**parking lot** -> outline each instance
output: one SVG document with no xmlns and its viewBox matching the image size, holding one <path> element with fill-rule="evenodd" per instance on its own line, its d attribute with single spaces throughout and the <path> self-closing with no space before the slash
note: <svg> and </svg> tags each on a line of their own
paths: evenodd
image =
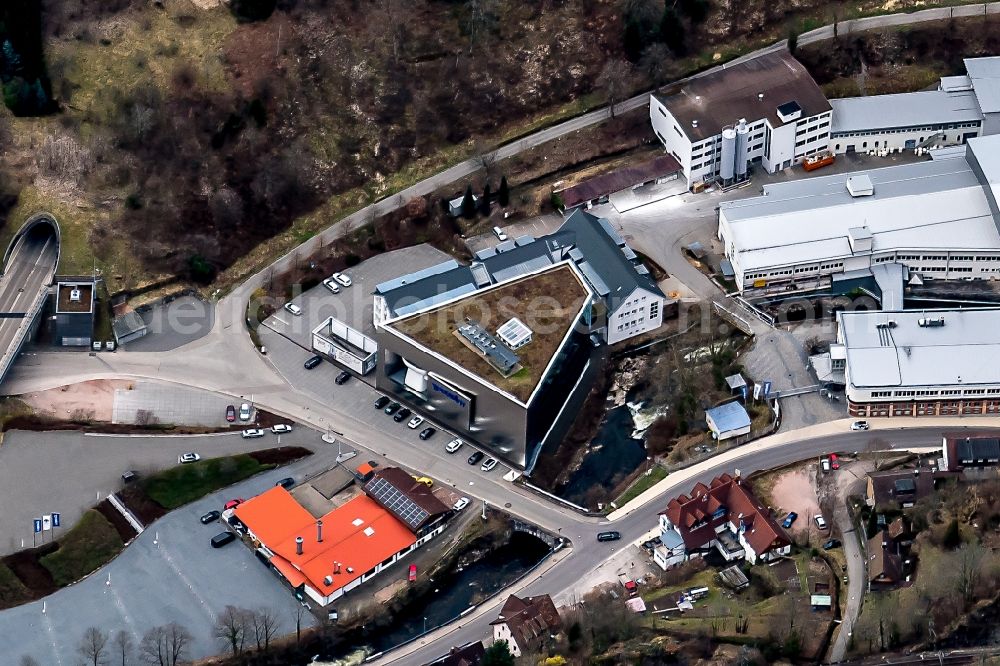
<svg viewBox="0 0 1000 666">
<path fill-rule="evenodd" d="M 229 425 L 225 418 L 227 405 L 233 405 L 238 410 L 241 402 L 233 398 L 192 388 L 152 382 L 131 382 L 126 388 L 115 388 L 112 423 L 134 424 L 146 419 L 147 424 L 152 423 L 216 427 Z M 246 401 L 251 401 L 248 395 Z"/>
<path fill-rule="evenodd" d="M 28 548 L 32 545 L 32 520 L 50 512 L 61 512 L 63 525 L 67 530 L 76 523 L 85 510 L 122 486 L 121 475 L 125 470 L 137 470 L 142 474 L 175 466 L 179 455 L 186 452 L 196 452 L 205 458 L 227 455 L 277 446 L 276 437 L 269 432 L 264 438 L 245 440 L 238 433 L 197 436 L 105 436 L 68 431 L 43 433 L 22 431 L 6 432 L 0 452 L 0 500 L 5 508 L 0 514 L 0 550 L 4 554 L 21 549 L 22 539 Z M 282 436 L 282 445 L 301 445 L 314 449 L 320 445 L 318 432 L 302 428 Z"/>
<path fill-rule="evenodd" d="M 177 621 L 192 634 L 189 658 L 200 659 L 221 652 L 213 631 L 216 618 L 227 605 L 253 609 L 264 607 L 274 611 L 278 636 L 294 631 L 297 603 L 291 592 L 246 548 L 237 542 L 216 550 L 208 544 L 212 536 L 222 531 L 221 524 L 202 525 L 197 518 L 235 496 L 250 497 L 272 487 L 279 478 L 299 474 L 313 462 L 310 457 L 286 468 L 273 470 L 173 512 L 156 522 L 106 568 L 92 576 L 41 601 L 4 611 L 4 631 L 0 636 L 0 651 L 11 664 L 23 655 L 31 655 L 38 663 L 67 666 L 77 663 L 77 647 L 87 627 L 95 626 L 111 634 L 123 629 L 128 632 L 136 645 L 148 629 Z M 315 619 L 307 612 L 302 619 L 303 627 L 314 625 Z"/>
<path fill-rule="evenodd" d="M 148 332 L 145 336 L 127 344 L 123 349 L 130 351 L 169 351 L 200 338 L 209 333 L 214 323 L 215 305 L 195 296 L 187 295 L 175 299 L 167 303 L 158 304 L 139 314 L 148 327 Z"/>
<path fill-rule="evenodd" d="M 373 298 L 374 289 L 378 284 L 405 274 L 417 271 L 450 260 L 450 256 L 428 244 L 415 246 L 377 255 L 346 271 L 352 282 L 351 287 L 341 287 L 339 294 L 334 294 L 321 284 L 294 298 L 290 302 L 302 308 L 302 315 L 295 316 L 282 308 L 263 322 L 262 328 L 269 328 L 307 349 L 311 349 L 311 331 L 323 321 L 332 316 L 369 336 L 375 334 L 372 320 Z"/>
</svg>

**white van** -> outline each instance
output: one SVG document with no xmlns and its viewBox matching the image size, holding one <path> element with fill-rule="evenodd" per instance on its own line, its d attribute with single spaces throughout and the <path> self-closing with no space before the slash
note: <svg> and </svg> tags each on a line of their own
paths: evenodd
<svg viewBox="0 0 1000 666">
<path fill-rule="evenodd" d="M 498 239 L 502 242 L 507 241 L 508 237 L 506 233 L 498 226 L 493 226 L 493 232 Z"/>
</svg>

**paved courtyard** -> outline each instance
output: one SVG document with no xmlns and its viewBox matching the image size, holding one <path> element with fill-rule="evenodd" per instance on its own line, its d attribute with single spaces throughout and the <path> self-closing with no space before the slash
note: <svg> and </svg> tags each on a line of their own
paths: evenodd
<svg viewBox="0 0 1000 666">
<path fill-rule="evenodd" d="M 194 296 L 189 295 L 180 297 L 168 303 L 159 304 L 140 314 L 148 329 L 147 335 L 122 347 L 128 351 L 169 351 L 205 336 L 211 329 L 214 323 L 215 305 Z"/>
<path fill-rule="evenodd" d="M 112 419 L 112 423 L 134 424 L 140 422 L 142 412 L 156 419 L 150 423 L 214 427 L 229 425 L 225 418 L 227 405 L 232 405 L 239 410 L 240 403 L 230 397 L 187 387 L 151 382 L 138 381 L 115 389 Z M 244 401 L 250 402 L 252 398 L 248 395 Z"/>
</svg>

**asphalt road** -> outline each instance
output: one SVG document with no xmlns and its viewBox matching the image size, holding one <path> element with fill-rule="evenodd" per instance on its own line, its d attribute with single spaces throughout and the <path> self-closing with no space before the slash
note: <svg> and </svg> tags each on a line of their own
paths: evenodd
<svg viewBox="0 0 1000 666">
<path fill-rule="evenodd" d="M 848 583 L 843 593 L 847 595 L 847 602 L 841 623 L 836 632 L 830 651 L 830 662 L 841 661 L 846 655 L 850 637 L 859 616 L 867 586 L 867 569 L 864 551 L 862 549 L 861 538 L 850 518 L 846 502 L 851 495 L 863 495 L 865 483 L 863 474 L 856 477 L 853 469 L 859 463 L 853 463 L 842 470 L 841 474 L 846 474 L 838 479 L 841 483 L 838 490 L 833 519 L 840 533 L 847 566 Z M 867 464 L 864 469 L 871 469 Z"/>
<path fill-rule="evenodd" d="M 23 314 L 32 311 L 37 304 L 39 299 L 44 298 L 43 289 L 50 283 L 54 271 L 57 247 L 54 235 L 47 235 L 28 233 L 23 236 L 4 268 L 4 272 L 0 279 L 0 314 Z M 18 337 L 24 327 L 31 323 L 21 317 L 12 318 L 0 318 L 0 354 L 5 359 L 12 346 L 17 344 Z M 0 368 L 1 377 L 4 368 Z"/>
</svg>

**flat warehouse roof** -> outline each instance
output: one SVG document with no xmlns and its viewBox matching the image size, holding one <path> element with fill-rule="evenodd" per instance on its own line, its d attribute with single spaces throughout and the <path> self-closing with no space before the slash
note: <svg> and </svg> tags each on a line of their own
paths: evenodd
<svg viewBox="0 0 1000 666">
<path fill-rule="evenodd" d="M 838 312 L 838 323 L 846 351 L 849 377 L 852 386 L 871 388 L 885 387 L 995 384 L 1000 382 L 1000 365 L 984 360 L 1000 358 L 1000 338 L 996 335 L 1000 327 L 1000 309 L 976 309 L 970 310 L 898 311 Z M 919 320 L 943 317 L 944 325 L 921 326 Z"/>
<path fill-rule="evenodd" d="M 833 110 L 831 133 L 879 130 L 889 127 L 898 128 L 979 121 L 984 118 L 973 91 L 950 92 L 942 90 L 845 98 L 829 100 Z"/>
<path fill-rule="evenodd" d="M 721 203 L 720 216 L 728 225 L 727 241 L 735 248 L 740 266 L 745 270 L 818 262 L 852 254 L 849 239 L 851 228 L 866 228 L 872 237 L 872 251 L 911 250 L 957 250 L 1000 249 L 1000 238 L 983 185 L 966 159 L 950 159 L 874 169 L 863 173 L 871 179 L 874 191 L 870 196 L 852 197 L 846 186 L 847 178 L 861 173 L 826 176 L 764 186 L 763 196 Z"/>
</svg>

